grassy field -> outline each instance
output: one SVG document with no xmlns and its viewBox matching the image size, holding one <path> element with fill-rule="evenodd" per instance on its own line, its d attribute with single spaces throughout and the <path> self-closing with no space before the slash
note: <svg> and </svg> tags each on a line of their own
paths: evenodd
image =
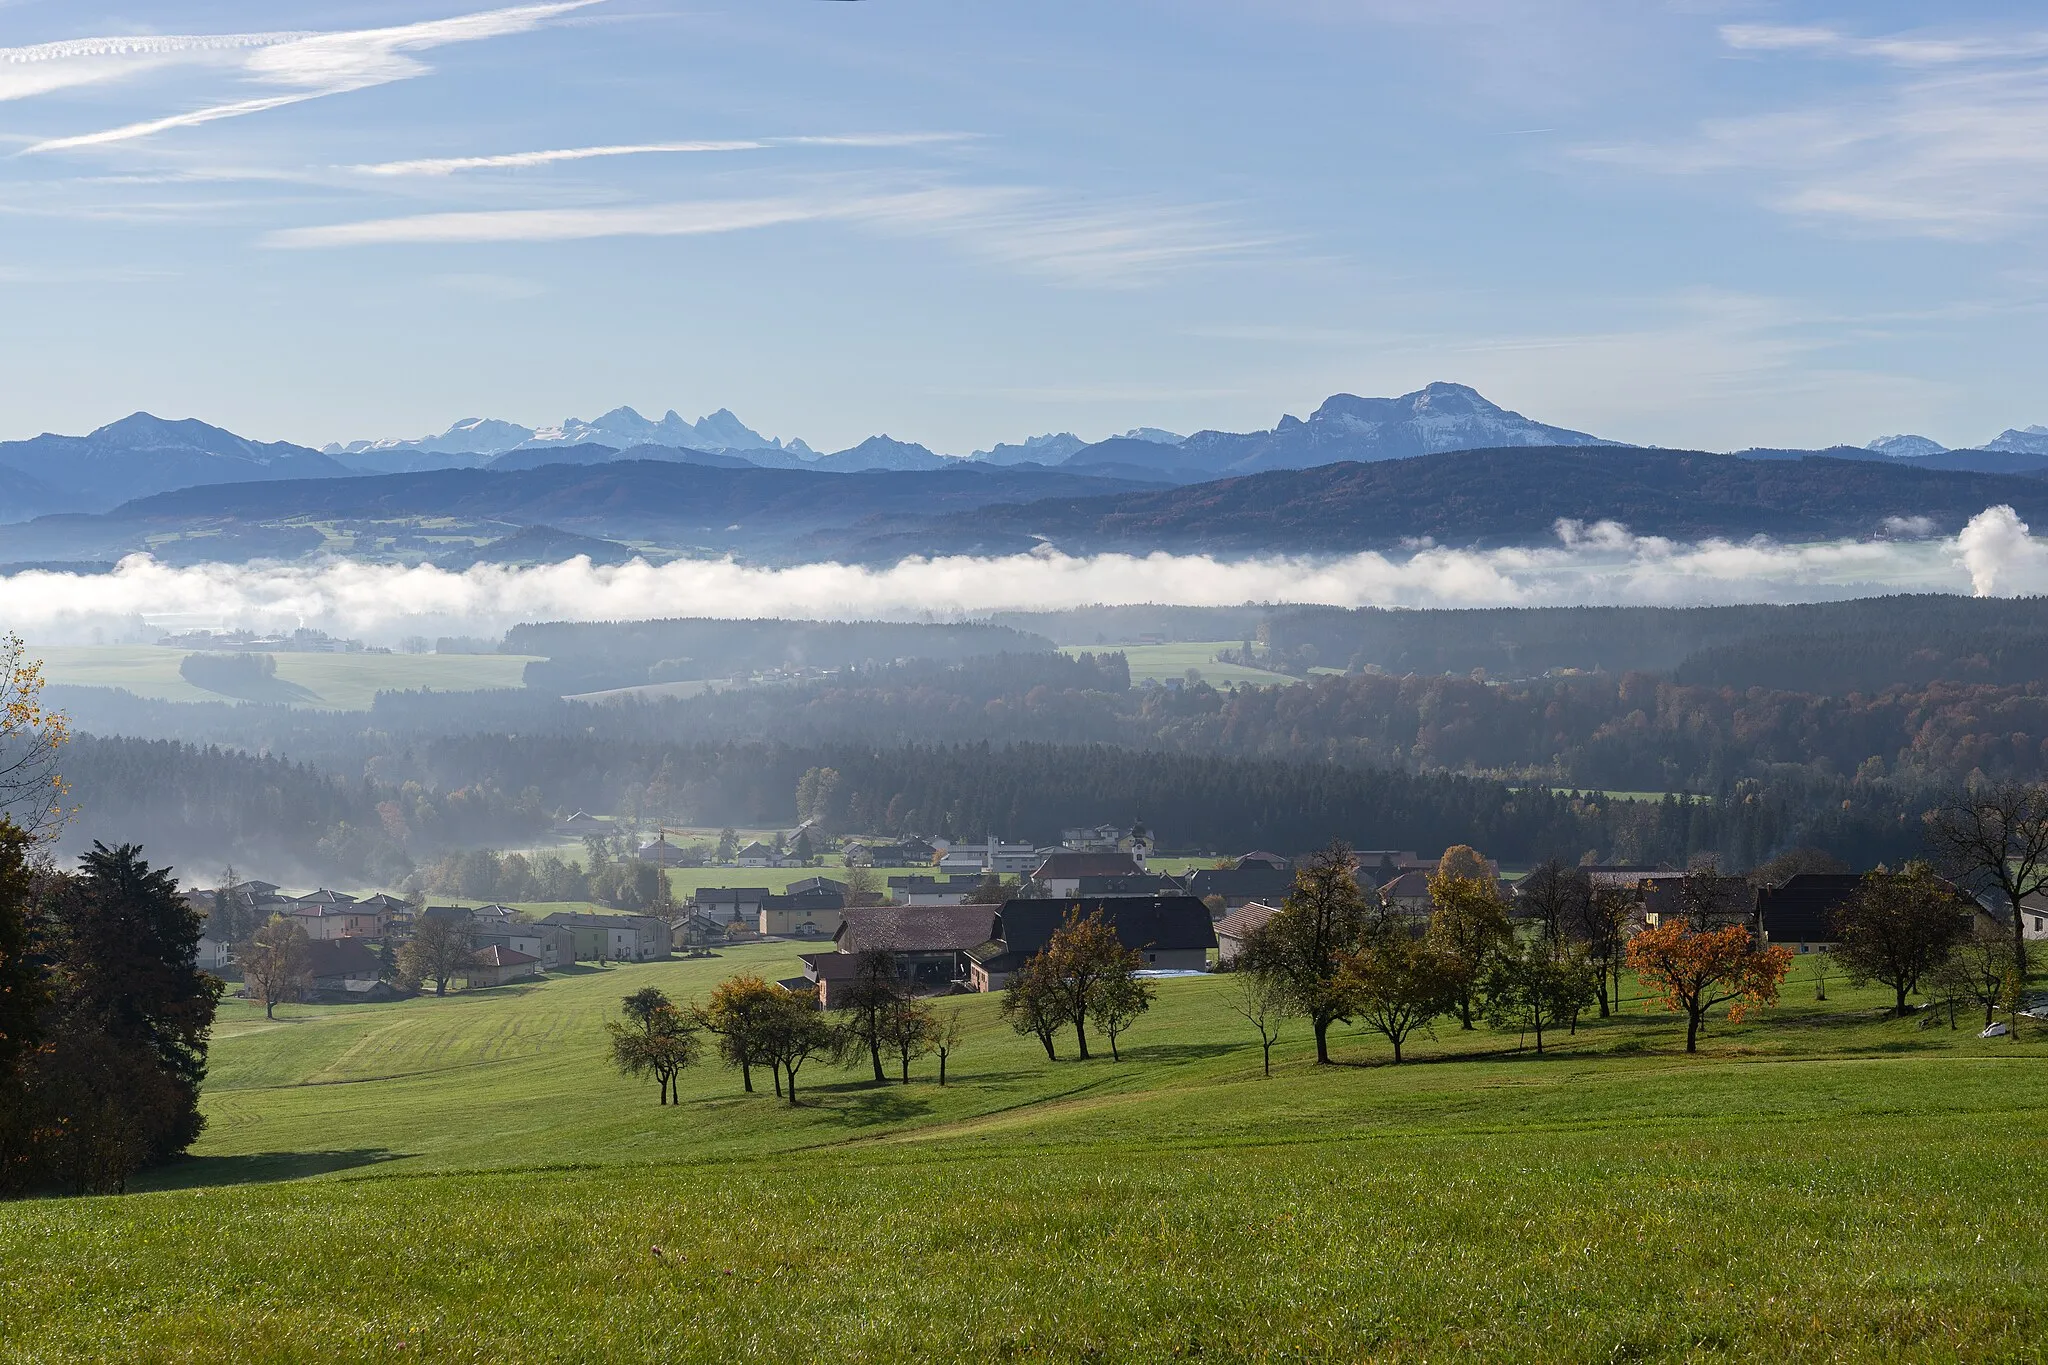
<svg viewBox="0 0 2048 1365">
<path fill-rule="evenodd" d="M 275 653 L 277 679 L 288 687 L 278 697 L 301 705 L 340 710 L 367 710 L 379 691 L 405 690 L 470 691 L 520 687 L 527 658 L 507 655 L 419 655 Z M 47 681 L 54 684 L 117 687 L 154 699 L 183 702 L 233 700 L 189 683 L 178 672 L 187 651 L 153 645 L 92 647 L 37 647 Z"/>
<path fill-rule="evenodd" d="M 1188 642 L 1152 645 L 1124 644 L 1062 647 L 1070 656 L 1085 653 L 1123 652 L 1127 657 L 1133 683 L 1151 680 L 1163 682 L 1183 680 L 1188 669 L 1193 667 L 1204 681 L 1216 686 L 1231 683 L 1270 685 L 1287 685 L 1299 680 L 1266 670 L 1215 662 L 1213 656 L 1220 650 L 1240 650 L 1242 641 Z"/>
<path fill-rule="evenodd" d="M 1171 1360 L 2037 1360 L 2048 1333 L 2048 1236 L 2037 1213 L 2048 1050 L 1883 1017 L 1877 994 L 1832 988 L 1824 1006 L 1797 974 L 1783 1006 L 1749 1025 L 1714 1025 L 1699 1057 L 1681 1054 L 1682 1027 L 1638 1001 L 1538 1057 L 1507 1034 L 1440 1029 L 1396 1069 L 1383 1043 L 1346 1031 L 1335 1068 L 1314 1068 L 1303 1029 L 1284 1040 L 1270 1081 L 1220 979 L 1162 982 L 1159 1003 L 1130 1035 L 1126 1061 L 1056 1062 L 1000 1026 L 988 997 L 963 1002 L 973 1028 L 944 1090 L 921 1063 L 914 1085 L 875 1087 L 812 1063 L 796 1110 L 710 1066 L 689 1074 L 679 1108 L 604 1066 L 602 1023 L 626 991 L 651 984 L 686 998 L 737 968 L 792 973 L 793 949 L 762 944 L 709 961 L 584 970 L 537 985 L 378 1006 L 223 1011 L 199 1153 L 124 1199 L 34 1202 L 0 1211 L 0 1357 L 17 1360 Z"/>
</svg>

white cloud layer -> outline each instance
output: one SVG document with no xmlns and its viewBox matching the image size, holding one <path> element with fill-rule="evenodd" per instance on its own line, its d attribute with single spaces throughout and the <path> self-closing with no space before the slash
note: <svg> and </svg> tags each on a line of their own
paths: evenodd
<svg viewBox="0 0 2048 1365">
<path fill-rule="evenodd" d="M 388 177 L 441 177 L 472 170 L 523 169 L 576 161 L 645 155 L 705 153 L 762 150 L 780 147 L 900 148 L 966 140 L 971 135 L 956 133 L 905 133 L 891 134 L 780 137 L 742 140 L 665 142 L 593 146 L 462 157 L 427 158 L 358 165 L 347 168 L 358 173 Z"/>
<path fill-rule="evenodd" d="M 82 39 L 27 48 L 0 49 L 0 99 L 22 98 L 75 86 L 125 79 L 174 65 L 225 66 L 253 83 L 286 89 L 289 93 L 217 102 L 192 110 L 86 133 L 46 139 L 24 148 L 26 154 L 57 152 L 121 143 L 176 129 L 257 113 L 313 99 L 365 89 L 427 74 L 432 68 L 412 55 L 448 45 L 526 33 L 561 15 L 604 0 L 557 0 L 393 27 L 322 33 L 289 32 L 195 37 Z"/>
<path fill-rule="evenodd" d="M 1973 592 L 1984 595 L 2048 591 L 2048 549 L 2010 507 L 1981 512 L 1956 539 L 1782 545 L 1767 541 L 1682 543 L 1634 535 L 1616 522 L 1559 523 L 1556 546 L 1473 551 L 1426 547 L 1405 557 L 1372 553 L 1324 559 L 1278 556 L 1239 562 L 1165 554 L 1074 557 L 1048 552 L 997 558 L 912 559 L 879 570 L 834 563 L 767 569 L 714 560 L 597 568 L 584 559 L 534 568 L 479 567 L 463 572 L 334 561 L 306 565 L 170 567 L 137 555 L 106 576 L 30 571 L 0 578 L 0 625 L 44 645 L 136 637 L 141 628 L 316 628 L 387 644 L 411 634 L 495 633 L 522 621 L 779 616 L 834 619 L 956 617 L 997 609 L 1049 609 L 1098 603 L 1238 604 L 1249 601 L 1421 607 L 1523 606 L 1623 603 L 1678 605 L 1829 599 L 1898 591 Z"/>
</svg>

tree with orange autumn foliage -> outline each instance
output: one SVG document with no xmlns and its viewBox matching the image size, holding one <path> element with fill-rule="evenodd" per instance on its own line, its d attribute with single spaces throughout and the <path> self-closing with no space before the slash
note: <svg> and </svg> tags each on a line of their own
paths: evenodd
<svg viewBox="0 0 2048 1365">
<path fill-rule="evenodd" d="M 62 804 L 67 788 L 57 769 L 59 751 L 70 737 L 67 717 L 42 703 L 44 683 L 40 662 L 31 657 L 18 634 L 0 634 L 0 814 L 34 838 L 54 837 L 66 817 Z"/>
<path fill-rule="evenodd" d="M 1739 1022 L 1750 1010 L 1774 1004 L 1793 957 L 1790 949 L 1782 946 L 1756 947 L 1746 926 L 1737 924 L 1718 929 L 1695 930 L 1679 919 L 1633 936 L 1627 950 L 1629 965 L 1643 984 L 1660 996 L 1669 1011 L 1685 1013 L 1688 1021 L 1686 1051 L 1695 1053 L 1699 1030 L 1710 1008 L 1733 1001 L 1727 1018 Z"/>
</svg>

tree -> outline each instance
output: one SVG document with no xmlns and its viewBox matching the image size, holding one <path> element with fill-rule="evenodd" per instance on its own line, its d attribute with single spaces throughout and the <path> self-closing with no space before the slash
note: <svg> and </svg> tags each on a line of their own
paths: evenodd
<svg viewBox="0 0 2048 1365">
<path fill-rule="evenodd" d="M 1315 1038 L 1318 1064 L 1329 1064 L 1327 1036 L 1331 1024 L 1352 1018 L 1352 1001 L 1342 968 L 1344 956 L 1358 947 L 1374 917 L 1356 881 L 1355 864 L 1348 847 L 1339 841 L 1315 855 L 1297 870 L 1295 884 L 1279 910 L 1261 927 L 1248 936 L 1240 956 L 1241 969 L 1270 979 L 1288 1002 L 1289 1010 L 1309 1020 Z"/>
<path fill-rule="evenodd" d="M 735 829 L 728 827 L 721 830 L 715 853 L 715 860 L 722 865 L 734 861 L 739 846 Z"/>
<path fill-rule="evenodd" d="M 832 1051 L 837 1032 L 823 1014 L 816 991 L 812 990 L 779 990 L 773 999 L 764 1002 L 760 1038 L 762 1053 L 786 1078 L 785 1096 L 791 1107 L 797 1105 L 797 1075 L 809 1058 Z"/>
<path fill-rule="evenodd" d="M 727 1066 L 741 1069 L 745 1093 L 753 1093 L 752 1066 L 766 1063 L 769 1055 L 763 1042 L 765 1023 L 773 1005 L 783 992 L 756 975 L 744 974 L 723 980 L 712 992 L 707 1002 L 692 1013 L 699 1026 L 717 1036 L 719 1053 Z M 780 1094 L 780 1070 L 775 1075 L 776 1090 Z"/>
<path fill-rule="evenodd" d="M 1452 877 L 1470 880 L 1496 880 L 1498 875 L 1493 865 L 1472 847 L 1460 844 L 1449 847 L 1441 857 L 1435 875 L 1439 877 Z"/>
<path fill-rule="evenodd" d="M 1521 882 L 1517 889 L 1516 902 L 1536 924 L 1542 942 L 1552 950 L 1559 949 L 1570 938 L 1578 934 L 1587 923 L 1593 891 L 1591 880 L 1586 872 L 1553 859 L 1537 866 Z"/>
<path fill-rule="evenodd" d="M 1147 982 L 1135 977 L 1135 963 L 1131 973 L 1111 973 L 1101 983 L 1089 1004 L 1089 1017 L 1110 1041 L 1113 1061 L 1120 1062 L 1119 1039 L 1133 1022 L 1149 1009 L 1156 997 L 1155 989 Z"/>
<path fill-rule="evenodd" d="M 1231 1009 L 1255 1028 L 1261 1040 L 1264 1076 L 1271 1077 L 1271 1049 L 1280 1040 L 1282 1023 L 1291 1013 L 1291 1002 L 1283 983 L 1275 976 L 1242 970 L 1231 973 L 1229 1000 Z"/>
<path fill-rule="evenodd" d="M 799 830 L 793 844 L 792 853 L 800 865 L 810 865 L 815 855 L 810 832 L 807 828 Z"/>
<path fill-rule="evenodd" d="M 1780 887 L 1794 875 L 1813 874 L 1846 874 L 1852 869 L 1840 859 L 1822 850 L 1808 847 L 1794 847 L 1751 869 L 1748 879 L 1755 885 L 1761 887 Z"/>
<path fill-rule="evenodd" d="M 1755 947 L 1747 927 L 1739 924 L 1703 931 L 1694 930 L 1676 918 L 1631 938 L 1627 958 L 1642 984 L 1659 993 L 1667 1009 L 1687 1014 L 1687 1053 L 1695 1052 L 1699 1030 L 1710 1008 L 1732 1001 L 1728 1019 L 1739 1022 L 1749 1010 L 1774 1004 L 1793 955 L 1786 946 Z"/>
<path fill-rule="evenodd" d="M 1487 994 L 1487 1016 L 1496 1026 L 1534 1033 L 1537 1053 L 1543 1053 L 1545 1031 L 1566 1022 L 1575 1023 L 1579 1014 L 1592 1003 L 1595 993 L 1592 972 L 1579 952 L 1554 949 L 1538 940 L 1496 957 L 1490 972 Z"/>
<path fill-rule="evenodd" d="M 1985 1026 L 1989 1026 L 2003 995 L 2005 981 L 2010 969 L 2012 948 L 2003 927 L 1985 915 L 1976 914 L 1947 957 L 1933 973 L 1945 995 L 1957 1001 L 1967 1000 L 1983 1006 Z"/>
<path fill-rule="evenodd" d="M 1626 944 L 1637 901 L 1636 894 L 1628 887 L 1595 885 L 1582 907 L 1583 917 L 1574 935 L 1582 942 L 1587 961 L 1594 969 L 1594 979 L 1600 1017 L 1606 1018 L 1619 1007 L 1620 974 L 1625 958 Z"/>
<path fill-rule="evenodd" d="M 888 1012 L 883 1024 L 883 1040 L 899 1061 L 902 1084 L 909 1084 L 909 1070 L 911 1062 L 935 1050 L 939 1022 L 934 1010 L 927 1002 L 914 998 L 899 998 Z"/>
<path fill-rule="evenodd" d="M 167 868 L 152 868 L 133 844 L 110 848 L 97 841 L 80 859 L 80 871 L 56 883 L 52 896 L 56 937 L 57 1033 L 76 1040 L 96 1035 L 135 1059 L 133 1071 L 161 1076 L 168 1088 L 137 1082 L 135 1119 L 146 1133 L 146 1161 L 159 1163 L 185 1151 L 204 1127 L 197 1100 L 206 1071 L 207 1044 L 224 984 L 195 965 L 203 923 Z"/>
<path fill-rule="evenodd" d="M 1005 883 L 1003 879 L 994 874 L 989 874 L 963 898 L 963 904 L 1001 904 L 1012 898 L 1013 887 Z"/>
<path fill-rule="evenodd" d="M 1908 1014 L 1907 996 L 1919 990 L 1922 977 L 1947 958 L 1970 924 L 1973 907 L 1966 905 L 1926 862 L 1912 862 L 1895 874 L 1881 867 L 1865 875 L 1855 894 L 1837 910 L 1836 921 L 1839 943 L 1833 954 L 1856 985 L 1875 980 L 1895 990 L 1895 1013 Z"/>
<path fill-rule="evenodd" d="M 1433 946 L 1410 935 L 1402 925 L 1372 935 L 1360 950 L 1346 955 L 1343 968 L 1345 985 L 1359 1019 L 1391 1042 L 1396 1066 L 1402 1061 L 1405 1040 L 1452 1008 L 1457 998 L 1457 976 Z"/>
<path fill-rule="evenodd" d="M 33 838 L 53 836 L 63 822 L 62 802 L 68 788 L 57 770 L 60 752 L 71 737 L 66 716 L 45 706 L 41 698 L 44 687 L 40 661 L 31 658 L 22 639 L 12 632 L 0 635 L 0 816 Z"/>
<path fill-rule="evenodd" d="M 849 908 L 881 906 L 885 900 L 871 866 L 865 863 L 849 863 L 845 872 L 846 887 L 845 902 Z"/>
<path fill-rule="evenodd" d="M 624 1021 L 608 1021 L 613 1062 L 622 1073 L 634 1076 L 653 1073 L 659 1084 L 659 1106 L 680 1102 L 677 1080 L 680 1072 L 695 1062 L 700 1052 L 694 1020 L 656 987 L 645 987 L 623 998 Z"/>
<path fill-rule="evenodd" d="M 43 1014 L 50 1001 L 50 986 L 36 951 L 33 906 L 34 879 L 28 856 L 33 841 L 28 831 L 0 815 L 0 1087 L 7 1086 L 31 1051 L 40 1044 L 44 1030 Z M 5 1185 L 5 1172 L 0 1170 L 0 1187 Z M 5 1090 L 0 1088 L 0 1101 L 6 1098 Z"/>
<path fill-rule="evenodd" d="M 1036 1035 L 1050 1060 L 1057 1061 L 1056 1037 L 1065 1022 L 1064 1003 L 1057 982 L 1050 974 L 1048 959 L 1042 953 L 1034 955 L 1009 975 L 1000 1012 L 1018 1034 Z"/>
<path fill-rule="evenodd" d="M 838 1027 L 842 1043 L 841 1060 L 852 1066 L 863 1060 L 871 1061 L 874 1083 L 881 1084 L 886 1080 L 882 1062 L 882 1050 L 887 1043 L 888 1021 L 899 1004 L 894 956 L 885 950 L 869 949 L 856 954 L 851 978 L 843 989 L 835 991 L 834 1012 L 844 1017 Z"/>
<path fill-rule="evenodd" d="M 412 935 L 399 951 L 400 979 L 413 989 L 431 980 L 436 996 L 445 996 L 449 982 L 471 964 L 474 958 L 470 925 L 466 916 L 453 915 L 447 916 L 422 915 L 415 919 Z"/>
<path fill-rule="evenodd" d="M 1677 888 L 1678 913 L 1693 932 L 1701 933 L 1732 924 L 1746 923 L 1756 906 L 1756 888 L 1746 879 L 1722 873 L 1712 861 L 1703 859 L 1692 863 L 1679 882 Z"/>
<path fill-rule="evenodd" d="M 937 1015 L 931 1038 L 931 1046 L 939 1061 L 939 1085 L 943 1088 L 947 1082 L 948 1059 L 964 1039 L 966 1030 L 962 1009 L 955 1007 Z"/>
<path fill-rule="evenodd" d="M 313 980 L 310 943 L 303 927 L 281 915 L 274 915 L 267 924 L 256 930 L 247 943 L 236 945 L 235 956 L 250 995 L 265 1005 L 266 1018 L 274 1018 L 275 1004 L 301 1001 L 311 989 Z"/>
<path fill-rule="evenodd" d="M 1512 941 L 1512 929 L 1497 881 L 1493 877 L 1475 878 L 1440 872 L 1429 881 L 1432 910 L 1426 937 L 1451 981 L 1455 1008 L 1462 1029 L 1473 1029 L 1479 996 L 1496 956 Z"/>
<path fill-rule="evenodd" d="M 1143 959 L 1136 950 L 1124 948 L 1111 924 L 1099 909 L 1083 917 L 1077 908 L 1069 911 L 1064 922 L 1040 951 L 1046 959 L 1045 971 L 1064 1019 L 1075 1028 L 1079 1059 L 1090 1059 L 1086 1024 L 1094 1017 L 1103 992 L 1122 988 L 1117 983 L 1132 980 Z"/>
<path fill-rule="evenodd" d="M 1962 885 L 1993 895 L 2003 905 L 2011 936 L 2008 961 L 2024 980 L 2030 964 L 2024 932 L 2023 902 L 2048 890 L 2048 788 L 2032 784 L 2008 782 L 1983 786 L 1951 799 L 1928 815 L 1927 838 L 1942 869 Z M 2020 1032 L 2016 1011 L 2008 1035 L 2017 1041 Z"/>
</svg>

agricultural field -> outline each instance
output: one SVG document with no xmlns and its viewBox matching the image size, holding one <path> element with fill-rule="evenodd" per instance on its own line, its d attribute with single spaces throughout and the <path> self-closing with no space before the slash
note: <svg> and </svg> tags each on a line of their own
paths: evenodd
<svg viewBox="0 0 2048 1365">
<path fill-rule="evenodd" d="M 278 652 L 270 656 L 276 661 L 277 695 L 273 699 L 321 709 L 368 710 L 378 692 L 399 690 L 478 691 L 521 687 L 528 657 L 507 655 L 335 654 Z M 144 697 L 177 702 L 219 701 L 236 699 L 195 685 L 180 676 L 180 662 L 189 651 L 150 645 L 37 647 L 48 683 L 122 688 Z"/>
<path fill-rule="evenodd" d="M 1287 1034 L 1266 1080 L 1255 1041 L 1229 1010 L 1230 977 L 1167 982 L 1115 1061 L 1053 1061 L 1002 1025 L 988 996 L 961 1000 L 970 1030 L 942 1090 L 928 1061 L 902 1086 L 810 1063 L 794 1109 L 709 1063 L 686 1073 L 677 1108 L 605 1065 L 603 1025 L 625 993 L 649 985 L 691 999 L 734 970 L 793 975 L 794 949 L 768 943 L 700 961 L 579 969 L 538 984 L 362 1007 L 223 1008 L 197 1154 L 124 1198 L 30 1202 L 0 1211 L 0 1358 L 19 1360 L 853 1360 L 954 1359 L 2033 1360 L 2048 1332 L 2048 1232 L 2035 1214 L 2048 1106 L 2048 1038 L 1980 1041 L 1969 1021 L 1886 1018 L 1879 993 L 1815 988 L 1802 960 L 1778 1008 L 1740 1026 L 1716 1021 L 1696 1057 L 1682 1054 L 1682 1024 L 1637 999 L 1537 1054 L 1513 1034 L 1441 1026 L 1397 1068 L 1375 1037 L 1344 1031 L 1334 1067 L 1315 1068 L 1305 1028 Z"/>
<path fill-rule="evenodd" d="M 1211 686 L 1234 684 L 1286 686 L 1299 680 L 1280 673 L 1214 661 L 1214 655 L 1220 650 L 1241 648 L 1241 641 L 1185 642 L 1162 644 L 1127 644 L 1064 646 L 1066 654 L 1121 652 L 1127 656 L 1132 681 L 1182 682 L 1191 667 Z"/>
</svg>

